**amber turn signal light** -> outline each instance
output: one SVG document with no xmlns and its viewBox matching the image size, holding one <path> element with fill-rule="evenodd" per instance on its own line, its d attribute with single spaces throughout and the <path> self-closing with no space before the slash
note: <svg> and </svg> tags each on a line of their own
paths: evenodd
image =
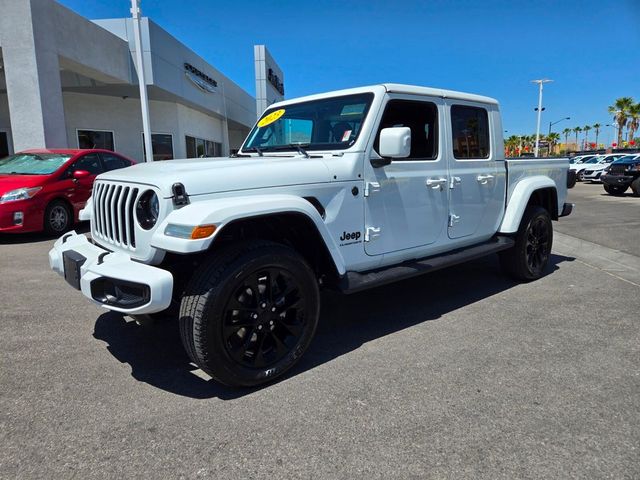
<svg viewBox="0 0 640 480">
<path fill-rule="evenodd" d="M 191 233 L 191 239 L 201 239 L 206 238 L 210 236 L 214 233 L 216 229 L 216 225 L 202 225 L 194 227 Z"/>
</svg>

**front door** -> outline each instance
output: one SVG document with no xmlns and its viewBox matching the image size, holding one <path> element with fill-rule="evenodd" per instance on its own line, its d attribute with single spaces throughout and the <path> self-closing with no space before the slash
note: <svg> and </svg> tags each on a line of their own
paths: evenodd
<svg viewBox="0 0 640 480">
<path fill-rule="evenodd" d="M 84 207 L 92 192 L 93 183 L 97 175 L 104 172 L 104 170 L 98 153 L 89 153 L 76 160 L 71 167 L 67 169 L 66 173 L 67 183 L 67 197 L 77 210 Z M 89 171 L 89 176 L 79 179 L 74 179 L 72 173 L 77 170 Z"/>
<path fill-rule="evenodd" d="M 388 165 L 377 168 L 367 165 L 365 169 L 365 250 L 368 255 L 376 255 L 428 245 L 435 242 L 446 233 L 447 205 L 447 168 L 446 159 L 439 148 L 442 143 L 440 129 L 443 116 L 443 103 L 441 99 L 418 99 L 405 95 L 395 95 L 388 98 L 379 126 L 371 155 L 377 157 L 380 129 L 403 126 L 411 129 L 411 151 L 408 158 L 395 159 Z"/>
<path fill-rule="evenodd" d="M 503 152 L 499 152 L 495 146 L 497 142 L 491 135 L 492 128 L 501 128 L 500 124 L 492 125 L 490 119 L 494 117 L 489 105 L 483 107 L 459 101 L 449 101 L 447 105 L 451 142 L 447 155 L 449 159 L 449 214 L 448 235 L 452 240 L 472 235 L 479 240 L 492 236 L 496 231 L 503 212 L 506 178 Z"/>
</svg>

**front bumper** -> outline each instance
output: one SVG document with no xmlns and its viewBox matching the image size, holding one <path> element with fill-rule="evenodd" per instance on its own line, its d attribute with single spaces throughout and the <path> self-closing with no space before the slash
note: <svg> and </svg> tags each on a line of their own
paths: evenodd
<svg viewBox="0 0 640 480">
<path fill-rule="evenodd" d="M 629 186 L 633 181 L 636 177 L 628 175 L 620 175 L 604 174 L 601 176 L 601 180 L 604 184 L 612 186 Z"/>
<path fill-rule="evenodd" d="M 58 239 L 49 253 L 49 262 L 51 269 L 61 275 L 73 286 L 80 289 L 84 295 L 95 303 L 111 310 L 129 314 L 148 314 L 162 311 L 168 308 L 171 302 L 173 287 L 173 277 L 171 273 L 162 269 L 133 261 L 129 255 L 119 252 L 111 252 L 89 242 L 86 236 L 70 232 Z"/>
</svg>

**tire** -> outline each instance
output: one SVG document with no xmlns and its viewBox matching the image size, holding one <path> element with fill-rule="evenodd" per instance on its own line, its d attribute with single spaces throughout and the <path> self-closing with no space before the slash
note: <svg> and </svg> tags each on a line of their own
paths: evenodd
<svg viewBox="0 0 640 480">
<path fill-rule="evenodd" d="M 45 210 L 44 221 L 44 229 L 47 234 L 52 235 L 61 235 L 70 229 L 73 224 L 73 213 L 68 204 L 60 200 L 54 200 L 49 204 Z"/>
<path fill-rule="evenodd" d="M 622 195 L 625 193 L 628 188 L 628 186 L 623 186 L 609 185 L 605 184 L 603 185 L 604 189 L 608 194 L 617 196 Z"/>
<path fill-rule="evenodd" d="M 567 176 L 567 188 L 571 189 L 575 186 L 576 182 L 576 175 L 575 171 L 571 170 L 569 170 Z"/>
<path fill-rule="evenodd" d="M 254 241 L 230 247 L 217 253 L 197 270 L 188 284 L 181 302 L 179 319 L 181 336 L 185 349 L 196 365 L 217 381 L 228 386 L 255 386 L 272 381 L 294 366 L 308 347 L 314 335 L 318 323 L 320 302 L 318 283 L 314 273 L 301 255 L 285 246 L 268 242 Z"/>
<path fill-rule="evenodd" d="M 640 196 L 640 177 L 638 177 L 631 183 L 631 187 L 633 192 L 635 196 Z"/>
<path fill-rule="evenodd" d="M 510 249 L 500 253 L 500 262 L 504 271 L 517 280 L 529 282 L 542 277 L 548 266 L 553 240 L 553 230 L 550 215 L 545 209 L 539 206 L 528 206 L 525 211 L 515 238 L 515 245 Z"/>
<path fill-rule="evenodd" d="M 582 170 L 577 173 L 577 181 L 582 182 L 584 181 L 584 174 Z"/>
</svg>

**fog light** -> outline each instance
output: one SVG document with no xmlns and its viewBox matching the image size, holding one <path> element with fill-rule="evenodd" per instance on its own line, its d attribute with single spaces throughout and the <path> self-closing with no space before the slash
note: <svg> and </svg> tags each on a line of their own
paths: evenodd
<svg viewBox="0 0 640 480">
<path fill-rule="evenodd" d="M 21 225 L 23 224 L 24 216 L 23 212 L 14 212 L 13 217 L 14 226 L 15 225 Z"/>
</svg>

